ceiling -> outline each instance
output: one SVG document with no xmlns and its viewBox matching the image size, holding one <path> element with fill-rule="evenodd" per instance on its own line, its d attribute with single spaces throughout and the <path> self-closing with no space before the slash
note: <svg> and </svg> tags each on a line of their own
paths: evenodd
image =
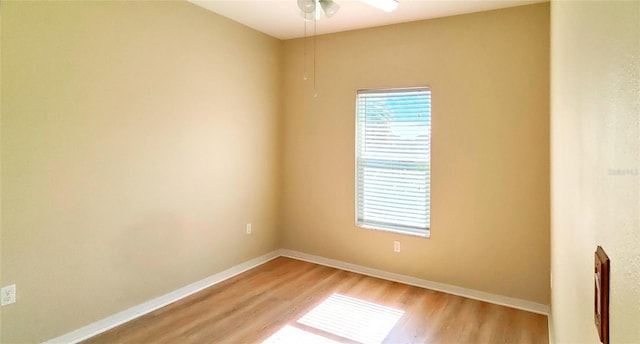
<svg viewBox="0 0 640 344">
<path fill-rule="evenodd" d="M 549 1 L 546 0 L 400 0 L 397 9 L 390 14 L 356 0 L 335 0 L 340 6 L 340 10 L 331 18 L 322 18 L 317 21 L 317 34 L 323 34 L 400 23 L 432 18 L 456 15 Z M 304 37 L 304 24 L 295 0 L 238 0 L 232 1 L 210 0 L 188 0 L 193 4 L 197 5 L 279 39 L 289 39 Z M 311 32 L 313 24 L 309 23 L 307 36 Z"/>
</svg>

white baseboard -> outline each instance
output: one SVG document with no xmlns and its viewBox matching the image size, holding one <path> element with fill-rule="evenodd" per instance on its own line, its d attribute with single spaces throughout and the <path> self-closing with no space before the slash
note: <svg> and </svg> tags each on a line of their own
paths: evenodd
<svg viewBox="0 0 640 344">
<path fill-rule="evenodd" d="M 552 314 L 550 311 L 549 314 L 547 318 L 548 320 L 549 341 L 549 344 L 555 344 L 555 336 L 553 326 Z"/>
<path fill-rule="evenodd" d="M 269 261 L 280 256 L 296 259 L 358 273 L 370 276 L 456 295 L 545 315 L 549 315 L 549 306 L 524 300 L 479 291 L 426 280 L 376 269 L 286 249 L 279 249 L 230 268 L 201 280 L 108 317 L 58 337 L 48 340 L 43 344 L 72 343 L 78 343 L 120 325 L 172 303 Z"/>
<path fill-rule="evenodd" d="M 509 307 L 544 315 L 549 315 L 549 306 L 542 304 L 520 299 L 498 295 L 466 288 L 435 282 L 405 275 L 398 274 L 376 269 L 313 255 L 291 250 L 280 250 L 280 255 L 291 258 L 336 268 L 388 280 L 424 288 L 443 292 L 464 297 Z"/>
<path fill-rule="evenodd" d="M 62 343 L 77 343 L 97 335 L 108 330 L 165 306 L 188 296 L 246 271 L 280 256 L 280 251 L 277 250 L 240 264 L 171 292 L 138 305 L 63 335 L 52 339 L 45 342 L 45 344 Z"/>
</svg>

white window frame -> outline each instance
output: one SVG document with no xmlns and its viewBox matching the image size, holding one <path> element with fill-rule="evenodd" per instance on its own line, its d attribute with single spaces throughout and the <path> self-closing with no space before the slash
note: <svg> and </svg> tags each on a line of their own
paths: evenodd
<svg viewBox="0 0 640 344">
<path fill-rule="evenodd" d="M 430 237 L 430 221 L 431 129 L 431 91 L 429 86 L 424 87 L 371 89 L 358 90 L 356 97 L 356 186 L 355 194 L 356 204 L 356 226 L 369 229 L 383 230 L 424 237 Z M 415 103 L 407 102 L 406 98 L 416 96 Z"/>
</svg>

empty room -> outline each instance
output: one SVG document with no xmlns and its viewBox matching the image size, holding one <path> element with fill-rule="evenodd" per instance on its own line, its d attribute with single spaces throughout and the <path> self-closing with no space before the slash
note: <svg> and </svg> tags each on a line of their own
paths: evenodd
<svg viewBox="0 0 640 344">
<path fill-rule="evenodd" d="M 53 1 L 3 0 L 0 4 L 0 343 L 363 343 L 640 343 L 640 1 L 473 0 Z"/>
</svg>

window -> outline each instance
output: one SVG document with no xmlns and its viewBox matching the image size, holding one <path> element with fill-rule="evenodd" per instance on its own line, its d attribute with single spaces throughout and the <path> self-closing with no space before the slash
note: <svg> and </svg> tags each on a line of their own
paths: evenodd
<svg viewBox="0 0 640 344">
<path fill-rule="evenodd" d="M 430 177 L 431 93 L 428 87 L 419 88 L 362 90 L 357 92 L 356 116 L 356 210 L 357 226 L 367 228 L 380 229 L 428 237 L 430 225 Z"/>
</svg>

